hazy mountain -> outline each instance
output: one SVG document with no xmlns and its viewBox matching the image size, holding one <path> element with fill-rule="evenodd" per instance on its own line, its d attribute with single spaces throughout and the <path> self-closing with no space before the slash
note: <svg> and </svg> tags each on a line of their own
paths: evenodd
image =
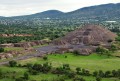
<svg viewBox="0 0 120 81">
<path fill-rule="evenodd" d="M 73 18 L 87 18 L 98 19 L 102 18 L 100 19 L 115 19 L 120 18 L 119 15 L 120 17 L 120 3 L 116 4 L 107 4 L 94 6 L 86 7 L 76 10 L 72 12 L 66 13 L 66 15 L 64 15 L 68 18 L 70 17 Z"/>
<path fill-rule="evenodd" d="M 14 19 L 19 18 L 17 19 L 22 18 L 23 19 L 24 18 L 28 18 L 26 19 L 33 18 L 39 18 L 43 19 L 50 18 L 57 18 L 59 16 L 64 14 L 65 13 L 57 10 L 47 10 L 49 11 L 45 11 L 43 12 L 30 15 L 19 16 L 9 17 L 10 18 L 14 18 L 12 19 L 16 18 Z"/>
<path fill-rule="evenodd" d="M 34 17 L 38 18 L 36 17 L 41 18 L 54 18 L 52 17 L 57 18 L 55 17 L 65 14 L 63 12 L 56 10 L 50 10 L 46 11 L 39 13 L 31 15 L 30 16 Z"/>
<path fill-rule="evenodd" d="M 73 19 L 88 20 L 119 20 L 120 18 L 120 3 L 116 4 L 112 4 L 112 3 L 110 4 L 97 5 L 95 6 L 86 7 L 70 12 L 66 13 L 56 10 L 50 10 L 39 13 L 34 14 L 30 15 L 21 16 L 13 17 L 9 17 L 10 21 L 11 19 L 15 20 L 13 19 L 17 20 L 15 19 L 19 20 L 23 20 L 23 19 L 25 20 L 26 18 L 31 20 L 32 19 L 57 19 L 55 18 L 60 19 Z"/>
</svg>

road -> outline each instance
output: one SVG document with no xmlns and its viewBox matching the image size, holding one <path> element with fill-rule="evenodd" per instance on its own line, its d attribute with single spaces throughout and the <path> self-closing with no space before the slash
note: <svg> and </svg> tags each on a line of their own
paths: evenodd
<svg viewBox="0 0 120 81">
<path fill-rule="evenodd" d="M 45 46 L 37 48 L 35 48 L 36 52 L 37 53 L 30 54 L 26 54 L 26 55 L 13 58 L 12 60 L 17 60 L 15 61 L 22 60 L 23 60 L 35 57 L 41 57 L 47 54 L 48 53 L 50 53 L 54 51 L 58 50 L 59 47 L 62 47 L 60 46 L 56 46 L 48 45 L 50 46 Z M 90 46 L 74 45 L 70 45 L 69 47 L 73 47 L 74 50 L 80 48 L 90 48 Z M 0 62 L 0 65 L 8 64 L 9 62 L 10 61 L 6 61 L 4 62 Z M 93 48 L 92 46 L 91 48 Z"/>
</svg>

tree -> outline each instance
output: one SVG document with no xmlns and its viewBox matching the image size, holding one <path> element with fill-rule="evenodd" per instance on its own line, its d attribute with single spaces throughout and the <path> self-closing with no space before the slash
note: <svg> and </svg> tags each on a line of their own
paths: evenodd
<svg viewBox="0 0 120 81">
<path fill-rule="evenodd" d="M 44 56 L 46 57 L 43 57 L 43 60 L 48 60 L 48 57 Z"/>
<path fill-rule="evenodd" d="M 76 50 L 74 50 L 73 53 L 75 55 L 80 55 L 80 53 Z"/>
<path fill-rule="evenodd" d="M 27 80 L 29 79 L 29 75 L 26 71 L 24 74 L 24 79 Z"/>
<path fill-rule="evenodd" d="M 1 48 L 0 46 L 0 53 L 3 52 L 4 52 L 4 48 Z"/>
<path fill-rule="evenodd" d="M 40 64 L 34 64 L 32 68 L 34 70 L 39 71 L 37 72 L 42 72 L 42 65 Z"/>
<path fill-rule="evenodd" d="M 27 68 L 32 68 L 33 65 L 30 63 L 28 63 L 26 64 Z"/>
<path fill-rule="evenodd" d="M 49 72 L 51 70 L 52 66 L 48 63 L 44 63 L 42 67 L 42 72 L 45 73 Z"/>
<path fill-rule="evenodd" d="M 120 80 L 120 69 L 117 70 L 117 75 Z"/>
<path fill-rule="evenodd" d="M 26 81 L 22 78 L 16 78 L 15 81 Z"/>
<path fill-rule="evenodd" d="M 1 69 L 0 70 L 0 78 L 4 77 L 3 76 L 3 73 Z"/>
<path fill-rule="evenodd" d="M 114 52 L 119 49 L 117 47 L 115 44 L 112 44 L 110 49 L 113 53 Z"/>
<path fill-rule="evenodd" d="M 104 77 L 104 74 L 102 70 L 99 70 L 98 76 L 103 77 Z"/>
<path fill-rule="evenodd" d="M 76 73 L 79 74 L 81 70 L 81 68 L 79 67 L 76 68 Z"/>
<path fill-rule="evenodd" d="M 111 73 L 110 71 L 106 71 L 105 73 L 105 77 L 109 77 Z"/>
<path fill-rule="evenodd" d="M 79 77 L 76 77 L 72 80 L 75 81 L 87 81 L 83 78 Z"/>
<path fill-rule="evenodd" d="M 9 61 L 9 63 L 10 67 L 14 67 L 17 66 L 17 62 L 13 60 L 11 61 Z"/>
<path fill-rule="evenodd" d="M 68 72 L 66 75 L 70 78 L 74 78 L 75 77 L 75 73 L 73 72 Z"/>
<path fill-rule="evenodd" d="M 114 78 L 115 77 L 117 76 L 117 71 L 116 70 L 112 70 L 112 74 Z"/>
<path fill-rule="evenodd" d="M 97 49 L 96 47 L 96 52 L 101 55 L 107 55 L 109 57 L 111 54 L 109 50 L 103 47 L 98 47 Z"/>
<path fill-rule="evenodd" d="M 102 78 L 98 76 L 97 78 L 96 76 L 96 81 L 101 81 L 102 79 Z"/>
<path fill-rule="evenodd" d="M 94 71 L 93 74 L 93 76 L 96 76 L 94 77 L 98 76 L 98 72 L 96 71 Z"/>
</svg>

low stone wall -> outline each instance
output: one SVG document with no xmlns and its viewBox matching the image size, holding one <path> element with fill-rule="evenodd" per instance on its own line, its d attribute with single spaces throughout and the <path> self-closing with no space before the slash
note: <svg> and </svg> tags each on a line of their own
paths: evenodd
<svg viewBox="0 0 120 81">
<path fill-rule="evenodd" d="M 8 44 L 0 44 L 0 47 L 4 47 L 2 48 L 7 47 L 14 47 L 14 44 L 10 43 Z"/>
<path fill-rule="evenodd" d="M 41 45 L 49 43 L 49 42 L 44 40 L 40 40 L 38 41 L 34 41 L 28 42 L 18 43 L 14 43 L 14 47 L 24 47 L 25 48 L 34 46 L 39 45 Z"/>
<path fill-rule="evenodd" d="M 49 44 L 51 42 L 44 40 L 37 40 L 35 41 L 27 42 L 15 43 L 4 44 L 0 44 L 0 47 L 21 47 L 26 48 L 34 46 L 39 45 Z"/>
</svg>

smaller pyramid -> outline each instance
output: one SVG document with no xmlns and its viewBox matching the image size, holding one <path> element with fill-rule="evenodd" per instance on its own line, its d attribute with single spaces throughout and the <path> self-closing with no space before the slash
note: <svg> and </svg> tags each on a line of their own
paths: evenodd
<svg viewBox="0 0 120 81">
<path fill-rule="evenodd" d="M 104 44 L 108 44 L 110 40 L 111 41 L 114 41 L 117 36 L 116 34 L 101 26 L 97 25 L 86 25 L 81 28 L 77 29 L 76 30 L 69 33 L 65 36 L 56 40 L 53 41 L 53 44 L 58 45 L 64 45 L 68 44 L 77 45 L 95 45 Z"/>
</svg>

